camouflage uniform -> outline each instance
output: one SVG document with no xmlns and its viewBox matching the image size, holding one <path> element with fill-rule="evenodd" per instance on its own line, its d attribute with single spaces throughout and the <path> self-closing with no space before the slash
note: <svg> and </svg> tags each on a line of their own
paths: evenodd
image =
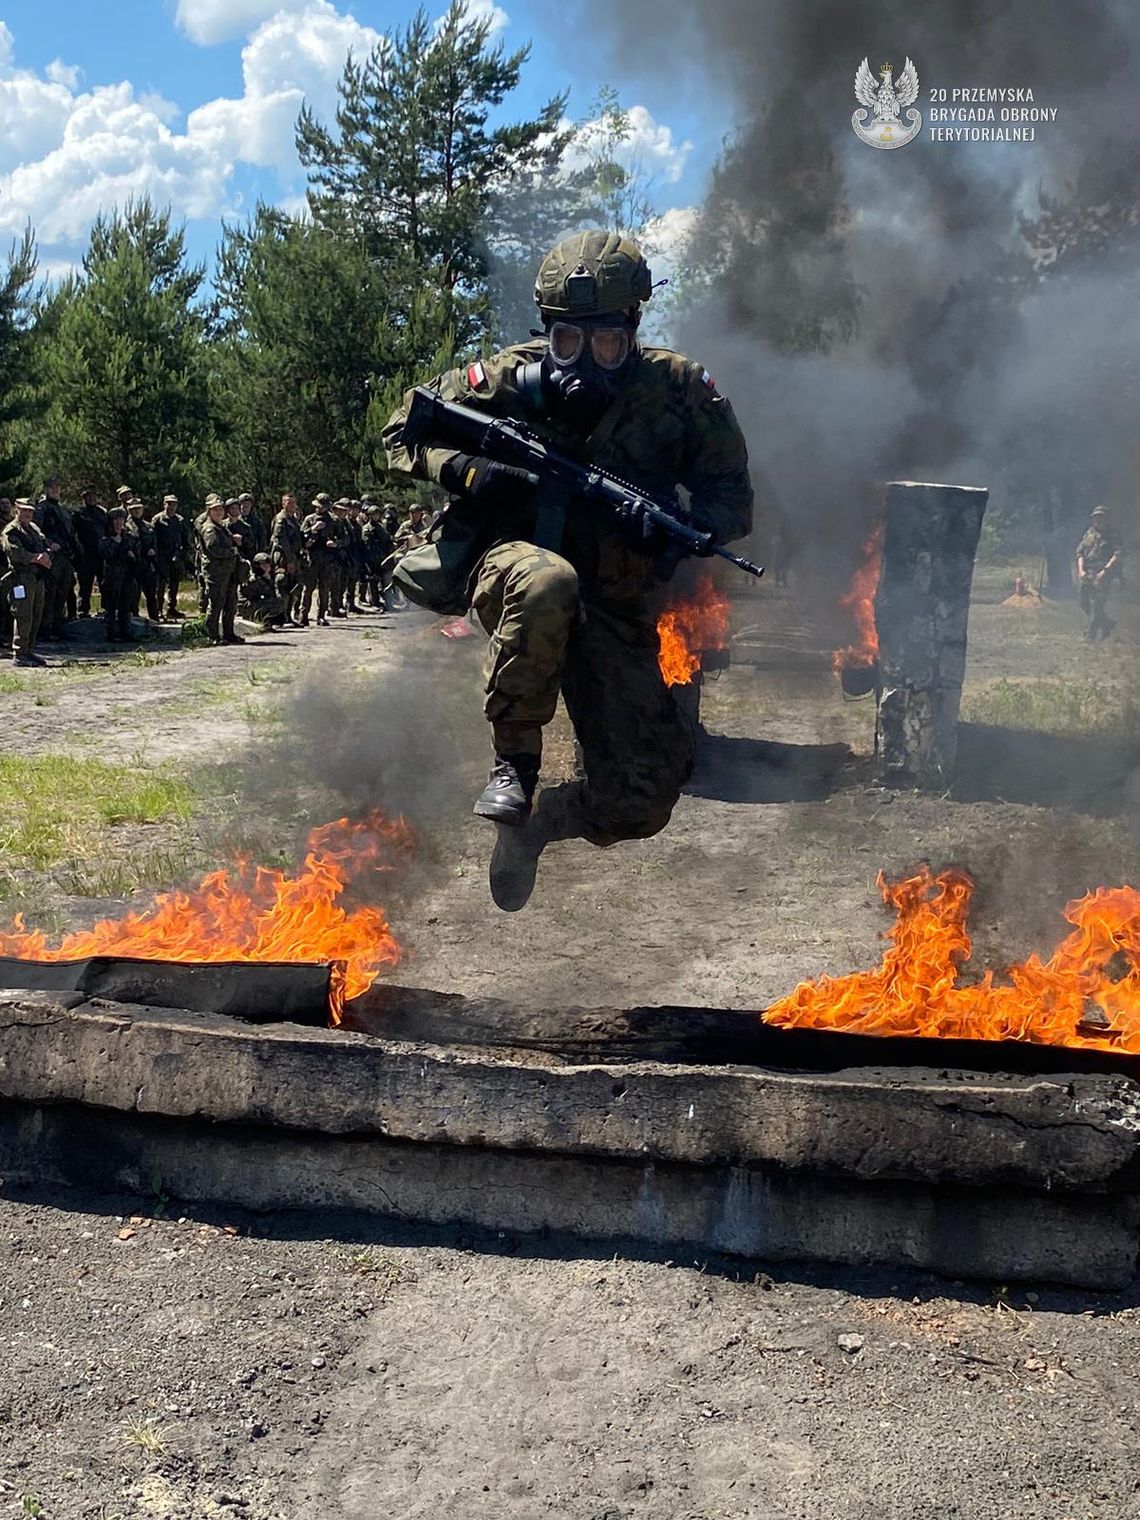
<svg viewBox="0 0 1140 1520">
<path fill-rule="evenodd" d="M 0 545 L 8 565 L 5 594 L 13 617 L 13 660 L 18 663 L 43 663 L 36 654 L 35 648 L 44 616 L 51 579 L 51 569 L 32 563 L 40 554 L 50 554 L 49 541 L 33 519 L 21 524 L 17 515 L 0 533 Z"/>
<path fill-rule="evenodd" d="M 165 611 L 168 620 L 180 617 L 177 601 L 181 578 L 186 574 L 190 559 L 190 526 L 178 510 L 172 515 L 167 514 L 164 508 L 151 521 L 156 551 L 157 597 L 159 612 Z"/>
<path fill-rule="evenodd" d="M 52 568 L 45 594 L 46 598 L 43 619 L 54 637 L 62 637 L 65 622 L 76 614 L 75 563 L 81 552 L 72 522 L 72 514 L 59 500 L 43 496 L 35 506 L 35 519 L 49 543 L 58 546 L 52 549 Z"/>
<path fill-rule="evenodd" d="M 107 515 L 98 503 L 85 501 L 73 516 L 72 523 L 78 546 L 78 555 L 75 566 L 78 585 L 78 617 L 90 617 L 93 588 L 99 578 L 101 563 L 101 543 L 107 531 Z M 95 494 L 87 491 L 84 496 Z"/>
<path fill-rule="evenodd" d="M 1083 561 L 1089 577 L 1080 580 L 1080 605 L 1089 617 L 1085 638 L 1091 641 L 1107 638 L 1116 624 L 1106 613 L 1113 578 L 1118 572 L 1124 551 L 1107 520 L 1098 513 L 1078 544 L 1077 559 Z M 1095 578 L 1107 570 L 1100 581 Z"/>
<path fill-rule="evenodd" d="M 145 519 L 140 510 L 137 514 L 128 517 L 126 531 L 136 537 L 138 561 L 135 573 L 131 610 L 132 614 L 137 615 L 141 598 L 145 602 L 147 616 L 153 623 L 162 620 L 158 597 L 158 552 L 155 532 L 152 524 Z"/>
<path fill-rule="evenodd" d="M 299 620 L 302 589 L 302 574 L 305 557 L 305 544 L 301 518 L 282 509 L 273 519 L 270 540 L 270 554 L 274 571 L 276 592 L 286 600 L 289 618 L 294 621 Z"/>
<path fill-rule="evenodd" d="M 275 589 L 274 578 L 268 554 L 262 551 L 253 559 L 252 572 L 248 579 L 243 582 L 238 593 L 238 609 L 242 616 L 267 628 L 286 621 L 288 616 L 288 598 Z"/>
<path fill-rule="evenodd" d="M 131 609 L 137 603 L 138 537 L 124 529 L 119 535 L 114 534 L 109 523 L 107 533 L 100 545 L 101 558 L 100 585 L 106 639 L 116 642 L 130 642 L 133 636 L 131 629 Z"/>
<path fill-rule="evenodd" d="M 363 549 L 368 596 L 367 600 L 376 608 L 386 606 L 386 592 L 391 574 L 391 567 L 388 560 L 393 551 L 393 540 L 378 510 L 371 513 L 362 528 Z"/>
<path fill-rule="evenodd" d="M 665 825 L 692 765 L 694 726 L 671 698 L 657 668 L 658 640 L 648 595 L 653 581 L 652 560 L 603 515 L 588 507 L 570 505 L 559 551 L 534 546 L 534 504 L 498 516 L 502 532 L 474 576 L 472 604 L 489 635 L 485 708 L 498 754 L 540 754 L 542 726 L 551 720 L 560 689 L 583 751 L 587 779 L 582 797 L 587 837 L 598 843 L 652 835 Z M 693 509 L 721 542 L 744 536 L 751 528 L 752 502 L 745 443 L 729 404 L 700 365 L 662 347 L 637 350 L 628 378 L 586 437 L 558 418 L 531 416 L 519 389 L 519 367 L 542 360 L 548 346 L 541 340 L 512 348 L 431 382 L 441 395 L 498 416 L 521 418 L 555 448 L 606 470 L 661 498 L 681 484 L 691 493 Z M 410 396 L 384 432 L 391 467 L 437 482 L 453 451 L 425 446 L 410 456 L 399 438 Z"/>
<path fill-rule="evenodd" d="M 335 548 L 335 531 L 330 505 L 317 499 L 314 503 L 314 511 L 302 521 L 301 528 L 308 561 L 303 574 L 303 593 L 301 603 L 301 621 L 303 625 L 309 622 L 314 591 L 317 591 L 317 620 L 319 624 L 326 623 L 334 581 L 334 563 L 332 558 Z"/>
<path fill-rule="evenodd" d="M 207 595 L 206 628 L 210 642 L 237 642 L 234 624 L 236 614 L 239 554 L 228 526 L 225 522 L 216 522 L 208 517 L 199 535 Z"/>
</svg>

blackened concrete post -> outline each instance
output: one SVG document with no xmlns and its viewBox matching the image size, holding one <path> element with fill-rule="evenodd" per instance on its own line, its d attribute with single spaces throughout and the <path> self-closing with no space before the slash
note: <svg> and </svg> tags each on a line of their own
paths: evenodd
<svg viewBox="0 0 1140 1520">
<path fill-rule="evenodd" d="M 874 602 L 880 653 L 881 683 L 877 715 L 877 744 L 881 778 L 889 784 L 941 789 L 952 780 L 957 750 L 957 728 L 966 654 L 968 618 L 973 566 L 989 489 L 941 484 L 894 482 L 887 485 L 882 566 Z"/>
</svg>

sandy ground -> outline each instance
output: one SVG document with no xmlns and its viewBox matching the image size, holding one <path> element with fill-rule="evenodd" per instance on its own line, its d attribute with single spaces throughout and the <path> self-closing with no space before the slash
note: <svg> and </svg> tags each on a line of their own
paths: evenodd
<svg viewBox="0 0 1140 1520">
<path fill-rule="evenodd" d="M 1136 1298 L 1012 1293 L 903 1276 L 600 1257 L 581 1244 L 420 1235 L 333 1218 L 180 1218 L 176 1200 L 23 1196 L 0 1190 L 0 1516 L 347 1519 L 564 1515 L 569 1520 L 943 1520 L 1077 1520 L 1139 1516 Z M 410 615 L 258 640 L 241 649 L 176 651 L 157 664 L 110 663 L 44 672 L 0 700 L 0 750 L 67 750 L 178 768 L 237 767 L 238 813 L 279 819 L 280 837 L 370 799 L 407 809 L 422 834 L 421 870 L 392 893 L 391 919 L 407 950 L 402 981 L 549 1003 L 684 1002 L 761 1007 L 803 977 L 875 964 L 886 919 L 873 880 L 921 861 L 967 864 L 979 878 L 974 920 L 976 959 L 1004 960 L 1060 938 L 1063 902 L 1095 884 L 1137 879 L 1136 758 L 1100 740 L 969 732 L 955 797 L 884 793 L 870 771 L 871 705 L 843 702 L 826 666 L 836 630 L 802 592 L 771 590 L 736 604 L 733 668 L 705 692 L 706 739 L 693 781 L 663 836 L 601 853 L 574 842 L 548 851 L 532 903 L 519 915 L 498 915 L 486 896 L 487 831 L 467 812 L 486 765 L 473 640 L 442 640 L 437 622 Z M 1113 644 L 1092 650 L 1079 641 L 1076 609 L 1007 612 L 983 576 L 972 620 L 969 697 L 1002 677 L 1055 676 L 1116 689 L 1135 680 L 1140 608 L 1128 606 Z M 565 730 L 547 756 L 552 778 L 569 762 Z"/>
</svg>

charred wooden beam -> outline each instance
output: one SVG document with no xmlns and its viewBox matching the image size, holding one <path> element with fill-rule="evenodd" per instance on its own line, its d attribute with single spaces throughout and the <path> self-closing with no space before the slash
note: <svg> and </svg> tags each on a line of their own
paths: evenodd
<svg viewBox="0 0 1140 1520">
<path fill-rule="evenodd" d="M 984 488 L 896 481 L 887 486 L 882 565 L 874 604 L 881 664 L 877 733 L 881 772 L 887 783 L 942 789 L 952 780 L 957 752 L 957 729 L 966 653 L 968 616 L 973 567 L 988 491 Z"/>
</svg>

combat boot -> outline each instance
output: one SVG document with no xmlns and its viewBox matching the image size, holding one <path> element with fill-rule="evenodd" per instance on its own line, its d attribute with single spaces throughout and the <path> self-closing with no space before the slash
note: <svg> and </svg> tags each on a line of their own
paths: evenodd
<svg viewBox="0 0 1140 1520">
<path fill-rule="evenodd" d="M 521 827 L 511 827 L 501 823 L 497 828 L 497 839 L 490 863 L 489 884 L 493 901 L 502 912 L 516 912 L 526 905 L 534 889 L 540 856 L 547 845 L 554 842 L 582 836 L 586 832 L 581 783 L 567 783 L 544 791 L 534 812 Z"/>
<path fill-rule="evenodd" d="M 474 805 L 474 815 L 510 826 L 519 827 L 525 824 L 530 814 L 539 771 L 539 757 L 531 754 L 519 754 L 508 756 L 497 755 L 487 784 Z"/>
</svg>

